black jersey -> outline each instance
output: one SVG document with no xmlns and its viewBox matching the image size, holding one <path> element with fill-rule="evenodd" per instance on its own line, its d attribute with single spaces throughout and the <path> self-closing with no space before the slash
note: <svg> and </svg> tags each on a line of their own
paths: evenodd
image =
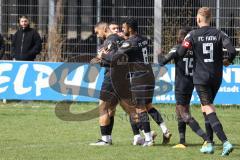
<svg viewBox="0 0 240 160">
<path fill-rule="evenodd" d="M 155 80 L 151 65 L 148 60 L 149 57 L 148 52 L 148 43 L 146 38 L 140 35 L 135 35 L 133 36 L 132 36 L 122 44 L 121 48 L 120 48 L 118 53 L 123 53 L 127 55 L 128 56 L 129 72 L 131 77 L 130 78 L 130 79 L 132 98 L 136 103 L 138 105 L 145 105 L 151 103 L 154 91 L 155 84 Z"/>
<path fill-rule="evenodd" d="M 135 35 L 133 36 L 132 36 L 123 43 L 122 48 L 124 51 L 125 49 L 125 54 L 127 54 L 129 58 L 129 62 L 143 63 L 148 64 L 148 43 L 146 38 L 140 35 Z"/>
<path fill-rule="evenodd" d="M 124 39 L 116 34 L 112 34 L 110 35 L 104 40 L 103 44 L 102 44 L 100 49 L 102 48 L 108 51 L 108 53 L 106 54 L 102 54 L 102 65 L 105 66 L 106 70 L 105 74 L 106 73 L 109 72 L 109 66 L 111 62 L 111 60 L 114 55 L 123 42 L 124 40 Z"/>
<path fill-rule="evenodd" d="M 111 34 L 113 35 L 108 36 L 103 43 L 99 48 L 101 51 L 102 47 L 103 49 L 108 51 L 108 53 L 106 54 L 102 54 L 102 60 L 101 65 L 106 68 L 105 69 L 104 79 L 101 88 L 100 96 L 99 98 L 104 101 L 107 102 L 108 102 L 113 106 L 115 106 L 118 102 L 119 97 L 118 96 L 114 89 L 114 85 L 110 74 L 110 62 L 109 62 L 114 54 L 118 49 L 119 46 L 123 40 L 122 38 L 115 34 Z"/>
<path fill-rule="evenodd" d="M 193 88 L 194 88 L 193 81 L 193 77 L 192 79 L 193 73 L 193 52 L 190 50 L 188 50 L 186 55 L 184 57 L 180 57 L 175 54 L 176 56 L 174 57 L 175 65 L 175 91 L 176 93 L 185 94 L 192 94 Z M 181 44 L 179 44 L 175 46 L 170 50 L 169 54 L 173 54 L 170 52 L 174 52 L 176 53 Z"/>
<path fill-rule="evenodd" d="M 132 36 L 128 39 L 124 41 L 118 51 L 118 54 L 126 54 L 128 57 L 128 62 L 130 65 L 130 72 L 136 72 L 145 71 L 149 72 L 150 69 L 152 73 L 152 70 L 151 65 L 149 62 L 148 43 L 146 38 L 142 36 L 137 34 L 137 35 Z"/>
<path fill-rule="evenodd" d="M 189 48 L 192 48 L 194 57 L 194 65 L 193 80 L 194 84 L 201 84 L 203 85 L 208 84 L 213 81 L 221 81 L 222 79 L 223 61 L 223 48 L 226 48 L 229 53 L 229 57 L 228 58 L 230 62 L 232 62 L 236 55 L 236 51 L 232 44 L 231 43 L 229 37 L 223 32 L 217 29 L 212 28 L 208 26 L 206 26 L 192 31 L 186 36 L 181 46 L 178 51 L 178 55 L 182 56 L 186 53 Z"/>
</svg>

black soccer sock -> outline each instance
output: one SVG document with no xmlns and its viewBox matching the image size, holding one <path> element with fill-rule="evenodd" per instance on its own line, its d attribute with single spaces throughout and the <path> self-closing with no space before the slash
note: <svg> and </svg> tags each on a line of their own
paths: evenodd
<svg viewBox="0 0 240 160">
<path fill-rule="evenodd" d="M 148 114 L 147 112 L 141 112 L 143 113 L 139 113 L 139 117 L 142 128 L 143 129 L 145 133 L 149 133 L 151 131 L 150 126 L 150 124 Z"/>
<path fill-rule="evenodd" d="M 213 142 L 213 130 L 209 121 L 207 117 L 205 112 L 203 112 L 204 117 L 205 121 L 205 126 L 206 132 L 211 141 Z"/>
<path fill-rule="evenodd" d="M 185 144 L 185 139 L 186 127 L 186 123 L 180 118 L 178 118 L 178 128 L 180 140 L 180 144 Z"/>
<path fill-rule="evenodd" d="M 140 134 L 139 127 L 139 123 L 138 122 L 134 122 L 130 116 L 130 122 L 132 129 L 134 135 L 136 135 Z"/>
<path fill-rule="evenodd" d="M 223 143 L 228 140 L 227 139 L 227 138 L 223 130 L 223 129 L 222 125 L 217 116 L 215 112 L 208 114 L 207 117 L 210 123 L 213 130 L 218 137 L 222 142 Z"/>
<path fill-rule="evenodd" d="M 114 122 L 114 116 L 110 117 L 109 131 L 109 132 L 111 136 L 113 128 Z"/>
<path fill-rule="evenodd" d="M 204 141 L 211 142 L 210 138 L 208 136 L 201 128 L 196 120 L 192 117 L 191 117 L 188 123 L 189 126 L 193 131 L 194 132 L 199 136 L 203 138 Z"/>
<path fill-rule="evenodd" d="M 150 108 L 152 109 L 148 110 L 148 114 L 150 114 L 150 115 L 157 124 L 160 125 L 163 121 L 164 123 L 164 121 L 162 117 L 158 110 L 154 109 L 156 108 Z"/>
<path fill-rule="evenodd" d="M 103 136 L 110 135 L 109 129 L 109 125 L 105 126 L 100 126 L 101 134 Z"/>
</svg>

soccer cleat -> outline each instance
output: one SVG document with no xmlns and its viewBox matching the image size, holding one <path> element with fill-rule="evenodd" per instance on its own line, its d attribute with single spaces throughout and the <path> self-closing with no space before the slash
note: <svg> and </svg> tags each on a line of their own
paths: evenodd
<svg viewBox="0 0 240 160">
<path fill-rule="evenodd" d="M 213 154 L 214 152 L 214 148 L 212 144 L 213 143 L 208 143 L 206 140 L 203 144 L 201 149 L 200 150 L 201 153 L 209 154 Z"/>
<path fill-rule="evenodd" d="M 174 146 L 171 148 L 181 149 L 185 149 L 187 146 L 183 144 L 178 144 Z"/>
<path fill-rule="evenodd" d="M 172 135 L 169 130 L 168 132 L 167 130 L 167 132 L 163 134 L 163 139 L 162 144 L 168 144 L 170 141 Z"/>
<path fill-rule="evenodd" d="M 142 146 L 145 147 L 149 147 L 154 145 L 154 144 L 153 140 L 149 141 L 145 141 Z"/>
<path fill-rule="evenodd" d="M 225 143 L 224 141 L 223 147 L 223 151 L 221 156 L 228 156 L 233 150 L 234 149 L 232 144 L 228 141 L 226 141 Z"/>
<path fill-rule="evenodd" d="M 133 143 L 132 143 L 134 146 L 139 145 L 143 145 L 145 141 L 143 137 L 137 137 L 139 138 L 134 138 Z"/>
<path fill-rule="evenodd" d="M 90 143 L 89 145 L 94 146 L 107 146 L 112 145 L 112 142 L 108 142 L 104 141 L 101 139 L 98 140 L 98 141 L 94 143 Z"/>
</svg>

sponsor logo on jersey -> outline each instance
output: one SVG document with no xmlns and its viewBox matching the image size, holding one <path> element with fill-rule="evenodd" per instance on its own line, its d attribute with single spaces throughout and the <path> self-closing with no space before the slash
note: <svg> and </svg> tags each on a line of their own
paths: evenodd
<svg viewBox="0 0 240 160">
<path fill-rule="evenodd" d="M 123 48 L 127 48 L 130 47 L 130 43 L 126 42 L 124 42 L 121 47 Z"/>
</svg>

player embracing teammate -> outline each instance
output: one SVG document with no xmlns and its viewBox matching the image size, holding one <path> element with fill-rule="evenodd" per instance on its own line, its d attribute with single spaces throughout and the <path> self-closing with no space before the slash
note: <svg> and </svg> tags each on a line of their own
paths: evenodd
<svg viewBox="0 0 240 160">
<path fill-rule="evenodd" d="M 212 138 L 213 131 L 223 143 L 222 157 L 228 155 L 233 151 L 233 146 L 228 140 L 226 136 L 221 123 L 218 118 L 213 104 L 214 100 L 222 81 L 223 65 L 226 66 L 230 65 L 233 61 L 236 55 L 236 51 L 230 41 L 229 37 L 223 32 L 217 29 L 210 27 L 211 17 L 211 10 L 207 7 L 203 7 L 198 10 L 197 17 L 197 23 L 199 28 L 191 31 L 187 34 L 188 30 L 183 29 L 180 35 L 185 37 L 181 44 L 174 48 L 168 55 L 161 58 L 162 65 L 175 58 L 176 66 L 176 79 L 179 78 L 179 75 L 182 71 L 182 77 L 185 81 L 176 80 L 176 87 L 175 93 L 177 102 L 176 110 L 179 120 L 178 122 L 180 135 L 180 142 L 185 148 L 185 137 L 183 134 L 181 140 L 181 133 L 185 134 L 185 125 L 188 124 L 193 131 L 205 141 L 200 151 L 203 153 L 214 153 Z M 140 124 L 138 125 L 132 125 L 134 131 L 138 134 L 140 129 L 144 131 L 145 139 L 143 146 L 151 146 L 153 142 L 148 115 L 149 111 L 148 108 L 152 108 L 152 101 L 155 84 L 154 77 L 151 66 L 148 61 L 147 40 L 137 33 L 138 24 L 134 18 L 128 18 L 123 24 L 123 30 L 125 38 L 128 37 L 112 55 L 107 52 L 103 52 L 101 59 L 109 62 L 112 68 L 117 68 L 118 64 L 122 64 L 122 61 L 127 64 L 123 70 L 126 74 L 121 75 L 114 69 L 110 76 L 113 80 L 114 91 L 118 94 L 118 89 L 121 89 L 121 85 L 114 85 L 114 78 L 121 76 L 122 80 L 127 79 L 130 96 L 131 104 L 135 106 L 135 111 Z M 194 86 L 201 101 L 202 111 L 205 119 L 205 123 L 207 134 L 201 129 L 198 123 L 191 115 L 189 111 L 189 105 L 193 88 Z M 223 56 L 223 48 L 226 48 L 228 52 L 228 56 Z M 166 127 L 160 125 L 168 133 L 170 138 L 171 136 Z M 187 84 L 189 80 L 189 85 L 183 84 L 186 82 Z M 184 90 L 186 92 L 179 92 Z"/>
<path fill-rule="evenodd" d="M 163 132 L 163 143 L 168 143 L 171 137 L 171 134 L 167 128 L 159 112 L 151 105 L 155 84 L 155 80 L 151 66 L 148 62 L 147 47 L 147 40 L 136 33 L 138 25 L 136 19 L 128 19 L 123 25 L 125 37 L 130 37 L 122 43 L 124 44 L 119 45 L 122 40 L 115 31 L 111 31 L 111 23 L 110 25 L 104 22 L 99 22 L 95 27 L 95 32 L 99 38 L 103 38 L 104 42 L 101 46 L 99 54 L 90 62 L 95 63 L 99 63 L 106 68 L 104 79 L 101 90 L 99 107 L 100 115 L 99 119 L 102 138 L 95 143 L 91 143 L 91 145 L 96 145 L 100 146 L 113 144 L 111 134 L 113 126 L 114 114 L 116 106 L 119 102 L 126 112 L 130 114 L 131 125 L 134 133 L 133 145 L 138 145 L 149 146 L 153 145 L 154 136 L 150 128 L 150 123 L 148 117 L 149 113 L 159 125 Z M 114 66 L 115 60 L 118 61 L 118 58 L 125 55 L 128 57 L 127 65 L 119 70 L 118 66 Z M 144 134 L 144 139 L 140 135 L 139 130 L 142 130 Z M 127 68 L 130 64 L 131 68 Z"/>
<path fill-rule="evenodd" d="M 202 111 L 205 117 L 205 121 L 209 123 L 207 130 L 211 131 L 211 128 L 213 131 L 221 141 L 223 143 L 223 147 L 222 156 L 230 155 L 228 154 L 233 151 L 233 146 L 228 140 L 223 129 L 223 127 L 215 111 L 214 100 L 222 81 L 223 65 L 226 66 L 230 65 L 233 61 L 236 55 L 236 51 L 231 42 L 228 36 L 223 32 L 217 29 L 210 27 L 210 23 L 212 17 L 210 8 L 206 7 L 203 7 L 198 10 L 197 17 L 197 23 L 199 27 L 198 29 L 192 31 L 187 35 L 179 48 L 176 53 L 178 56 L 182 57 L 187 54 L 187 53 L 190 48 L 193 52 L 194 63 L 193 72 L 193 83 L 196 89 L 198 95 L 200 99 L 202 107 Z M 214 148 L 212 143 L 205 142 L 199 152 L 206 153 L 214 153 Z M 223 48 L 226 48 L 228 52 L 228 56 L 223 56 Z"/>
<path fill-rule="evenodd" d="M 127 18 L 122 25 L 123 34 L 126 39 L 122 45 L 117 52 L 117 53 L 113 60 L 118 59 L 118 56 L 125 55 L 128 57 L 127 63 L 125 67 L 129 69 L 127 73 L 129 77 L 130 85 L 131 98 L 136 108 L 136 112 L 138 113 L 139 119 L 139 124 L 131 123 L 132 128 L 134 135 L 134 145 L 141 139 L 140 135 L 139 130 L 143 130 L 145 137 L 145 141 L 144 145 L 148 146 L 152 145 L 153 139 L 146 139 L 146 137 L 150 137 L 146 134 L 150 132 L 150 125 L 148 115 L 149 114 L 158 125 L 161 129 L 163 133 L 163 144 L 169 143 L 171 136 L 171 134 L 167 128 L 163 119 L 160 114 L 152 105 L 152 101 L 155 85 L 155 80 L 151 65 L 148 61 L 149 56 L 147 39 L 139 34 L 137 33 L 138 27 L 138 22 L 133 18 Z M 120 85 L 115 85 L 116 88 Z M 154 138 L 154 135 L 150 136 Z"/>
</svg>

